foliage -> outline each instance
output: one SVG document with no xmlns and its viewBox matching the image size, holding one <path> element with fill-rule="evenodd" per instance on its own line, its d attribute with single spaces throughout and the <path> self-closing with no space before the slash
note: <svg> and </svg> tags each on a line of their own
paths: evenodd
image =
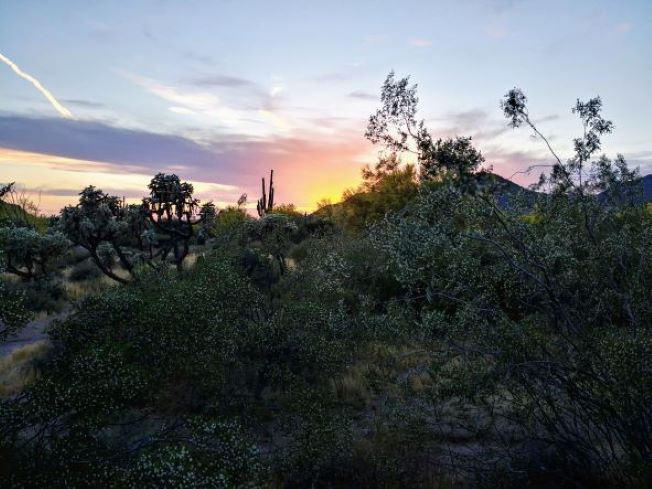
<svg viewBox="0 0 652 489">
<path fill-rule="evenodd" d="M 24 191 L 17 190 L 14 182 L 7 184 L 0 184 L 0 226 L 17 227 L 28 227 L 36 229 L 41 232 L 46 232 L 48 225 L 48 220 L 39 214 L 39 206 L 27 196 Z"/>
<path fill-rule="evenodd" d="M 71 270 L 68 276 L 68 279 L 73 282 L 78 282 L 93 279 L 99 278 L 102 274 L 98 267 L 90 260 L 83 260 L 74 266 Z"/>
<path fill-rule="evenodd" d="M 276 205 L 270 212 L 271 213 L 288 215 L 289 216 L 295 216 L 295 217 L 303 215 L 300 211 L 297 210 L 295 205 L 291 203 L 289 204 L 285 204 L 281 203 Z"/>
<path fill-rule="evenodd" d="M 123 205 L 122 200 L 118 197 L 109 195 L 93 186 L 89 186 L 80 193 L 79 203 L 75 206 L 68 206 L 62 209 L 58 223 L 59 228 L 73 243 L 86 249 L 94 262 L 103 273 L 118 282 L 123 283 L 129 282 L 126 278 L 117 274 L 113 267 L 113 261 L 106 259 L 106 246 L 116 254 L 123 269 L 133 277 L 135 264 L 133 257 L 129 256 L 126 247 L 134 237 L 130 232 L 134 229 L 133 218 L 133 210 Z"/>
<path fill-rule="evenodd" d="M 52 231 L 42 234 L 34 229 L 26 227 L 1 227 L 0 232 L 0 248 L 4 251 L 5 270 L 27 280 L 32 280 L 45 277 L 54 272 L 55 267 L 67 251 L 70 244 L 64 235 L 57 231 Z"/>
<path fill-rule="evenodd" d="M 530 118 L 525 94 L 517 87 L 507 93 L 501 103 L 504 114 L 513 128 L 527 125 L 534 131 L 535 135 L 544 141 L 555 160 L 549 176 L 541 175 L 539 186 L 549 185 L 553 194 L 572 194 L 581 199 L 586 195 L 601 191 L 607 192 L 614 204 L 633 204 L 640 193 L 640 177 L 637 169 L 630 170 L 627 165 L 623 156 L 619 154 L 613 161 L 603 155 L 596 160 L 592 159 L 602 148 L 601 136 L 611 133 L 614 127 L 612 122 L 603 118 L 601 114 L 603 104 L 599 96 L 584 102 L 577 100 L 572 112 L 578 114 L 583 126 L 583 136 L 573 139 L 574 156 L 563 163 L 543 134 L 538 130 Z"/>
<path fill-rule="evenodd" d="M 29 319 L 30 315 L 25 306 L 24 295 L 17 291 L 10 289 L 5 281 L 1 276 L 2 269 L 0 266 L 0 343 L 2 343 L 8 336 L 26 323 Z"/>
<path fill-rule="evenodd" d="M 381 95 L 382 108 L 370 117 L 366 133 L 366 137 L 374 144 L 381 143 L 392 152 L 411 152 L 417 156 L 421 180 L 433 179 L 438 180 L 450 178 L 457 180 L 459 185 L 467 185 L 473 182 L 471 175 L 478 170 L 485 158 L 472 146 L 470 137 L 461 137 L 435 140 L 428 130 L 423 120 L 417 121 L 418 99 L 415 85 L 409 86 L 409 78 L 396 80 L 392 71 L 383 84 Z"/>
<path fill-rule="evenodd" d="M 94 254 L 107 269 L 120 258 L 117 251 L 134 249 L 151 257 L 168 252 L 181 259 L 203 225 L 214 238 L 211 249 L 181 275 L 161 266 L 139 272 L 140 280 L 85 298 L 69 318 L 51 327 L 52 347 L 37 379 L 20 394 L 0 401 L 0 484 L 9 486 L 204 487 L 647 487 L 652 476 L 652 301 L 652 213 L 635 198 L 639 177 L 622 159 L 599 156 L 601 137 L 613 128 L 601 115 L 600 99 L 574 105 L 584 129 L 571 158 L 564 163 L 551 148 L 556 163 L 544 183 L 551 192 L 512 197 L 506 206 L 497 188 L 510 184 L 479 168 L 484 159 L 467 138 L 435 139 L 417 119 L 417 94 L 407 79 L 395 80 L 392 73 L 383 86 L 382 107 L 371 119 L 367 136 L 389 149 L 374 167 L 364 168 L 362 185 L 341 204 L 327 205 L 312 215 L 302 215 L 289 206 L 276 206 L 259 219 L 249 218 L 240 206 L 224 209 L 212 219 L 209 207 L 202 211 L 190 185 L 169 174 L 156 176 L 144 207 L 128 210 L 100 192 L 70 215 L 102 220 L 115 235 L 101 235 Z M 515 88 L 502 104 L 512 126 L 526 125 L 542 137 L 530 119 L 524 94 Z M 402 152 L 417 153 L 417 167 L 402 163 Z M 78 228 L 101 233 L 95 222 Z"/>
<path fill-rule="evenodd" d="M 238 231 L 242 226 L 243 224 L 251 219 L 247 214 L 245 210 L 239 207 L 229 206 L 220 210 L 216 217 L 213 225 L 212 234 L 216 236 L 227 236 Z"/>
<path fill-rule="evenodd" d="M 177 175 L 159 173 L 153 178 L 148 186 L 151 195 L 143 200 L 143 206 L 146 211 L 147 216 L 154 229 L 162 236 L 157 239 L 159 248 L 158 254 L 164 262 L 169 254 L 173 253 L 173 261 L 179 271 L 182 270 L 183 260 L 188 256 L 190 241 L 195 233 L 195 225 L 205 225 L 208 230 L 216 214 L 214 206 L 211 201 L 200 206 L 200 201 L 193 196 L 194 189 L 191 183 L 181 182 Z"/>
<path fill-rule="evenodd" d="M 389 213 L 400 211 L 418 194 L 417 176 L 413 165 L 402 165 L 400 159 L 394 152 L 389 155 L 381 157 L 373 169 L 368 166 L 362 169 L 363 183 L 356 191 L 348 191 L 344 193 L 343 203 L 334 208 L 329 209 L 332 219 L 340 226 L 355 233 L 361 231 L 367 226 L 379 221 Z M 323 215 L 323 210 L 318 212 Z"/>
<path fill-rule="evenodd" d="M 643 485 L 652 470 L 652 435 L 649 410 L 649 374 L 652 339 L 652 312 L 649 301 L 652 222 L 644 208 L 627 201 L 606 206 L 588 192 L 606 187 L 633 188 L 636 176 L 619 156 L 614 164 L 604 156 L 594 163 L 596 170 L 586 177 L 583 169 L 600 146 L 599 135 L 609 131 L 612 125 L 599 117 L 600 105 L 596 100 L 575 105 L 586 127 L 586 136 L 576 140 L 576 154 L 567 164 L 557 163 L 551 172 L 552 198 L 543 196 L 536 204 L 536 219 L 523 219 L 526 208 L 501 209 L 491 195 L 467 193 L 462 185 L 425 186 L 409 211 L 392 217 L 374 231 L 374 240 L 386 254 L 397 279 L 418 308 L 422 330 L 449 343 L 447 353 L 434 368 L 451 380 L 442 383 L 439 395 L 463 395 L 478 407 L 486 406 L 489 423 L 482 426 L 505 444 L 509 466 L 518 468 L 525 484 L 543 476 L 549 483 L 570 480 L 577 485 L 604 483 L 632 486 Z M 512 92 L 505 106 L 506 115 L 514 115 L 516 123 L 526 120 L 524 98 Z M 536 443 L 540 458 L 523 462 L 528 443 Z M 512 435 L 504 434 L 505 426 L 512 427 Z M 541 474 L 535 467 L 546 467 Z"/>
<path fill-rule="evenodd" d="M 241 477 L 252 478 L 260 465 L 250 459 L 256 453 L 237 433 L 237 427 L 213 415 L 203 422 L 195 416 L 200 409 L 209 415 L 212 409 L 201 408 L 209 395 L 217 403 L 226 367 L 233 359 L 239 336 L 257 302 L 255 294 L 238 275 L 217 260 L 198 264 L 192 275 L 182 280 L 162 271 L 143 278 L 143 285 L 110 289 L 100 296 L 90 297 L 78 312 L 65 322 L 57 324 L 52 332 L 55 349 L 44 376 L 29 387 L 23 398 L 5 401 L 0 411 L 3 421 L 1 450 L 4 458 L 12 457 L 11 471 L 2 473 L 5 479 L 30 481 L 30 485 L 45 484 L 59 486 L 66 480 L 82 485 L 96 479 L 101 484 L 131 485 L 136 482 L 154 487 L 166 480 L 180 485 L 194 477 L 187 467 L 196 467 L 197 475 L 231 488 Z M 31 440 L 24 439 L 19 433 L 35 423 L 44 423 L 52 427 Z M 67 419 L 65 431 L 58 430 L 56 419 Z M 36 452 L 42 453 L 37 466 L 32 463 Z"/>
</svg>

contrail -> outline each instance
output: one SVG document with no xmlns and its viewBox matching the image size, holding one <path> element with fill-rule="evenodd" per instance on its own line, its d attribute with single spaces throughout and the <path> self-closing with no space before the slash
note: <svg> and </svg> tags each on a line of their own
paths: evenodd
<svg viewBox="0 0 652 489">
<path fill-rule="evenodd" d="M 31 83 L 43 94 L 62 117 L 72 119 L 73 117 L 72 113 L 58 102 L 54 96 L 36 79 L 27 73 L 23 72 L 17 65 L 1 53 L 0 54 L 0 61 L 5 63 L 18 75 Z"/>
</svg>

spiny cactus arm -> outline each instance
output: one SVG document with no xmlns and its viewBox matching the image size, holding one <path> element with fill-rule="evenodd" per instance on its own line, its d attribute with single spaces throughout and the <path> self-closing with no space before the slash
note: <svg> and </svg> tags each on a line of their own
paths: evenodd
<svg viewBox="0 0 652 489">
<path fill-rule="evenodd" d="M 273 177 L 274 171 L 273 168 L 270 172 L 270 176 L 269 195 L 269 200 L 267 208 L 268 211 L 271 211 L 273 209 L 274 201 L 274 194 Z"/>
</svg>

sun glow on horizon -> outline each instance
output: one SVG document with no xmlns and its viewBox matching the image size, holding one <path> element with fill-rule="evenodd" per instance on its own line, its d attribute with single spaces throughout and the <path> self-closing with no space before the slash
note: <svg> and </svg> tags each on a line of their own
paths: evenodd
<svg viewBox="0 0 652 489">
<path fill-rule="evenodd" d="M 129 203 L 137 203 L 147 194 L 147 185 L 152 177 L 144 168 L 132 167 L 127 171 L 117 172 L 115 166 L 110 163 L 77 159 L 39 153 L 0 148 L 0 182 L 15 181 L 19 190 L 29 198 L 40 204 L 42 213 L 47 214 L 57 213 L 63 206 L 76 204 L 79 192 L 88 185 L 93 185 L 118 196 L 124 196 Z M 239 186 L 193 180 L 192 183 L 200 200 L 214 200 L 216 205 L 224 207 L 233 203 L 242 192 Z"/>
</svg>

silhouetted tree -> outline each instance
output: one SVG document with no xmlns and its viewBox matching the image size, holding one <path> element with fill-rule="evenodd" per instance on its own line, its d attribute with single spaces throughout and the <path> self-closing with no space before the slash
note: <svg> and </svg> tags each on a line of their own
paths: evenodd
<svg viewBox="0 0 652 489">
<path fill-rule="evenodd" d="M 427 129 L 423 120 L 417 120 L 417 108 L 418 104 L 417 85 L 409 85 L 409 76 L 396 81 L 394 72 L 390 72 L 383 85 L 381 95 L 382 106 L 369 120 L 365 136 L 374 144 L 382 143 L 391 152 L 411 152 L 417 156 L 421 180 L 438 180 L 450 178 L 465 184 L 474 182 L 471 177 L 484 161 L 483 155 L 472 146 L 470 137 L 460 137 L 435 140 Z"/>
<path fill-rule="evenodd" d="M 177 175 L 160 173 L 153 178 L 148 186 L 150 190 L 150 197 L 143 199 L 143 207 L 155 230 L 164 236 L 158 242 L 160 248 L 157 254 L 164 262 L 170 253 L 172 253 L 174 262 L 178 270 L 181 271 L 183 261 L 188 254 L 190 242 L 195 234 L 195 227 L 201 225 L 215 216 L 215 208 L 211 201 L 200 206 L 200 201 L 193 196 L 194 189 L 191 183 L 181 181 Z"/>
<path fill-rule="evenodd" d="M 107 251 L 113 251 L 124 269 L 134 278 L 134 265 L 125 248 L 134 238 L 130 231 L 134 229 L 133 216 L 129 214 L 135 210 L 124 207 L 120 198 L 116 196 L 112 196 L 93 186 L 89 186 L 80 193 L 79 203 L 75 206 L 67 206 L 61 212 L 58 226 L 74 244 L 87 249 L 92 259 L 104 274 L 116 281 L 126 284 L 129 280 L 116 274 L 112 268 L 112 260 L 107 258 Z"/>
</svg>

